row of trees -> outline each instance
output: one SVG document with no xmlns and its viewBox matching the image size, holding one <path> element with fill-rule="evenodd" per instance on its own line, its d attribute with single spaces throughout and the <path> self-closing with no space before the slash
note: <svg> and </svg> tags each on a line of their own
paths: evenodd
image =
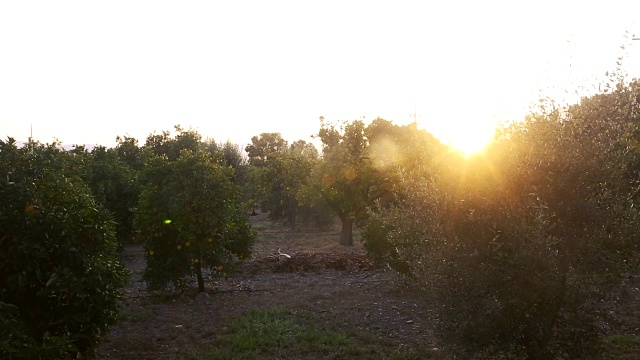
<svg viewBox="0 0 640 360">
<path fill-rule="evenodd" d="M 445 148 L 429 133 L 417 129 L 415 125 L 399 126 L 390 121 L 379 118 L 366 125 L 362 120 L 332 124 L 320 119 L 321 127 L 316 137 L 321 141 L 321 156 L 313 145 L 300 140 L 289 145 L 278 133 L 265 133 L 252 138 L 252 143 L 246 147 L 251 174 L 252 195 L 273 220 L 283 219 L 294 227 L 299 214 L 305 219 L 311 217 L 317 221 L 320 227 L 326 226 L 333 216 L 338 216 L 342 223 L 340 243 L 346 246 L 353 245 L 352 226 L 366 218 L 367 210 L 375 201 L 389 199 L 395 193 L 400 174 L 396 170 L 400 168 L 404 171 L 430 163 L 436 152 L 442 152 Z"/>
<path fill-rule="evenodd" d="M 144 275 L 150 290 L 182 285 L 187 277 L 196 276 L 200 292 L 204 290 L 203 268 L 221 271 L 250 256 L 254 235 L 246 216 L 257 202 L 273 218 L 294 225 L 300 220 L 316 219 L 318 226 L 327 226 L 333 213 L 342 220 L 341 245 L 353 245 L 353 224 L 362 226 L 365 245 L 370 254 L 405 275 L 440 307 L 443 330 L 462 345 L 532 358 L 583 357 L 604 327 L 598 302 L 634 268 L 637 243 L 640 178 L 640 86 L 618 82 L 612 92 L 589 97 L 563 111 L 551 107 L 530 115 L 526 120 L 501 129 L 484 153 L 469 159 L 449 149 L 416 125 L 400 126 L 383 119 L 329 124 L 322 119 L 318 136 L 322 151 L 301 140 L 290 144 L 277 133 L 259 134 L 245 149 L 246 157 L 238 145 L 205 140 L 196 131 L 179 128 L 149 135 L 142 147 L 131 137 L 119 138 L 115 149 L 77 147 L 65 152 L 55 144 L 30 143 L 19 149 L 13 140 L 0 143 L 0 170 L 7 175 L 0 180 L 0 245 L 5 249 L 0 260 L 0 350 L 16 358 L 59 357 L 88 353 L 116 318 L 116 303 L 126 280 L 126 272 L 114 257 L 117 246 L 133 240 L 145 243 L 147 266 Z"/>
<path fill-rule="evenodd" d="M 354 223 L 361 225 L 365 245 L 370 254 L 403 274 L 439 307 L 442 331 L 447 338 L 465 347 L 531 359 L 584 358 L 597 353 L 599 337 L 611 326 L 603 301 L 637 270 L 640 188 L 640 84 L 636 81 L 625 83 L 615 78 L 605 93 L 583 98 L 578 104 L 560 108 L 552 102 L 543 102 L 538 110 L 524 120 L 501 128 L 483 153 L 468 157 L 447 148 L 427 133 L 412 126 L 399 126 L 379 118 L 368 124 L 356 121 L 336 125 L 322 122 L 318 137 L 322 144 L 321 156 L 309 155 L 306 162 L 292 161 L 291 150 L 276 134 L 261 134 L 247 149 L 252 163 L 269 175 L 261 177 L 266 202 L 277 217 L 304 206 L 329 207 L 342 221 L 341 244 L 352 244 L 351 230 Z M 305 177 L 292 164 L 305 165 Z"/>
<path fill-rule="evenodd" d="M 524 121 L 502 128 L 484 152 L 467 160 L 447 152 L 433 159 L 440 165 L 397 169 L 400 179 L 390 201 L 380 200 L 369 209 L 364 225 L 364 237 L 372 252 L 403 273 L 438 306 L 443 334 L 465 347 L 531 359 L 586 358 L 597 353 L 598 339 L 611 324 L 602 301 L 617 287 L 622 285 L 637 268 L 640 192 L 640 83 L 636 82 L 612 84 L 613 91 L 584 98 L 577 104 L 559 110 L 550 103 Z"/>
<path fill-rule="evenodd" d="M 248 225 L 239 185 L 245 160 L 239 147 L 229 143 L 216 143 L 212 140 L 203 141 L 197 132 L 176 127 L 176 136 L 166 132 L 150 135 L 142 148 L 132 137 L 118 138 L 116 148 L 96 147 L 90 151 L 80 145 L 67 152 L 56 143 L 45 145 L 32 141 L 19 148 L 13 139 L 0 142 L 0 224 L 0 276 L 0 357 L 13 359 L 56 358 L 74 358 L 90 355 L 100 339 L 117 320 L 118 304 L 129 274 L 116 258 L 116 249 L 130 241 L 144 241 L 147 252 L 147 266 L 144 275 L 151 290 L 184 283 L 185 276 L 196 275 L 200 291 L 204 290 L 203 267 L 221 268 L 249 256 L 255 234 Z"/>
<path fill-rule="evenodd" d="M 0 316 L 6 326 L 1 328 L 0 349 L 15 358 L 61 357 L 90 353 L 102 334 L 116 321 L 117 303 L 127 279 L 127 272 L 114 257 L 116 249 L 131 241 L 145 243 L 147 266 L 143 275 L 150 289 L 182 286 L 190 275 L 197 278 L 199 291 L 204 291 L 203 269 L 208 268 L 221 272 L 250 255 L 255 234 L 248 225 L 247 213 L 257 201 L 276 220 L 283 220 L 294 227 L 298 219 L 314 219 L 319 227 L 328 226 L 335 212 L 343 222 L 341 244 L 352 245 L 352 224 L 365 218 L 367 207 L 376 199 L 391 198 L 395 181 L 390 168 L 408 165 L 412 158 L 401 155 L 412 137 L 421 136 L 430 141 L 434 139 L 414 128 L 397 126 L 386 120 L 376 119 L 369 126 L 360 121 L 338 125 L 322 124 L 318 136 L 322 142 L 322 157 L 312 144 L 300 140 L 289 144 L 277 133 L 265 133 L 253 138 L 244 155 L 238 145 L 203 139 L 197 132 L 176 126 L 174 133 L 166 131 L 149 135 L 142 147 L 135 138 L 117 137 L 117 146 L 109 149 L 99 146 L 90 150 L 80 145 L 66 152 L 56 143 L 44 145 L 33 141 L 19 148 L 13 139 L 0 143 L 0 163 L 4 176 L 0 181 L 0 194 L 3 200 L 0 210 L 2 257 L 0 267 Z M 415 158 L 423 156 L 413 151 Z"/>
<path fill-rule="evenodd" d="M 318 137 L 323 145 L 320 157 L 311 150 L 302 162 L 293 155 L 295 149 L 275 134 L 261 134 L 247 149 L 252 167 L 259 169 L 262 199 L 274 218 L 296 219 L 291 214 L 305 206 L 328 207 L 342 220 L 341 244 L 351 245 L 353 223 L 361 225 L 365 245 L 370 254 L 405 275 L 439 307 L 442 331 L 449 339 L 465 347 L 532 359 L 583 358 L 597 352 L 598 339 L 611 325 L 602 306 L 604 299 L 637 269 L 640 187 L 640 87 L 637 81 L 627 83 L 614 79 L 608 92 L 584 98 L 578 103 L 561 109 L 551 102 L 543 102 L 539 109 L 524 120 L 501 128 L 484 152 L 468 158 L 445 147 L 427 133 L 412 126 L 398 126 L 381 118 L 366 124 L 359 120 L 335 125 L 322 122 Z"/>
</svg>

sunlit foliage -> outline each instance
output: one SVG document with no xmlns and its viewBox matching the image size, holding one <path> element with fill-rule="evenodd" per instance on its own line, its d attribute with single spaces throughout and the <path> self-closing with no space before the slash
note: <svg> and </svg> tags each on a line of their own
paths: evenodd
<svg viewBox="0 0 640 360">
<path fill-rule="evenodd" d="M 323 122 L 318 136 L 322 142 L 322 156 L 321 160 L 314 170 L 312 181 L 307 193 L 316 194 L 315 198 L 324 201 L 340 218 L 342 222 L 342 229 L 340 241 L 342 245 L 351 246 L 353 242 L 352 230 L 355 219 L 363 213 L 368 205 L 376 198 L 383 194 L 376 191 L 382 184 L 370 159 L 367 155 L 368 141 L 366 134 L 366 126 L 363 121 L 358 120 L 350 123 L 344 123 L 341 127 Z M 314 196 L 307 195 L 307 199 Z"/>
<path fill-rule="evenodd" d="M 470 348 L 481 348 L 534 359 L 583 358 L 592 353 L 607 321 L 600 302 L 635 265 L 639 224 L 637 205 L 638 182 L 637 163 L 638 86 L 619 85 L 611 93 L 585 98 L 579 103 L 566 109 L 547 107 L 547 111 L 530 115 L 526 121 L 503 129 L 484 153 L 467 159 L 451 155 L 441 172 L 429 172 L 427 166 L 403 173 L 396 197 L 391 206 L 380 205 L 372 209 L 365 233 L 365 241 L 370 234 L 383 233 L 393 251 L 386 256 L 390 264 L 410 278 L 440 305 L 443 329 L 449 337 Z"/>
<path fill-rule="evenodd" d="M 327 123 L 321 117 L 321 128 L 317 137 L 322 141 L 322 157 L 313 171 L 310 182 L 303 193 L 306 202 L 323 201 L 340 217 L 342 224 L 340 243 L 347 246 L 353 245 L 353 226 L 356 221 L 363 221 L 367 216 L 367 208 L 377 201 L 387 201 L 395 191 L 398 178 L 397 168 L 402 165 L 411 168 L 416 164 L 416 159 L 431 158 L 429 147 L 413 138 L 417 132 L 414 126 L 398 126 L 387 120 L 379 118 L 367 124 L 360 120 L 338 124 Z M 407 146 L 417 145 L 409 151 Z M 425 150 L 424 154 L 419 152 Z"/>
</svg>

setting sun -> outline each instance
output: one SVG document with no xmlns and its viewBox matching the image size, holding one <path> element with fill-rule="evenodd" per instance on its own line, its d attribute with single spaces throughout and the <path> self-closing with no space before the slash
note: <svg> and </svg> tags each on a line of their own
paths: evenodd
<svg viewBox="0 0 640 360">
<path fill-rule="evenodd" d="M 455 118 L 444 116 L 439 120 L 435 119 L 427 120 L 421 122 L 422 127 L 431 133 L 443 143 L 454 149 L 463 152 L 466 156 L 482 151 L 494 135 L 499 122 L 496 116 L 484 115 L 461 114 L 463 115 Z"/>
<path fill-rule="evenodd" d="M 474 153 L 481 152 L 493 136 L 495 127 L 487 127 L 479 129 L 462 125 L 460 128 L 449 133 L 441 134 L 433 134 L 437 137 L 444 143 L 454 149 L 461 151 L 467 155 L 470 155 Z"/>
</svg>

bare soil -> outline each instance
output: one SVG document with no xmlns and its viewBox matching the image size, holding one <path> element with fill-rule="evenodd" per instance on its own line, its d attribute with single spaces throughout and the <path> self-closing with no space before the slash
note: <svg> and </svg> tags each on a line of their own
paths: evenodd
<svg viewBox="0 0 640 360">
<path fill-rule="evenodd" d="M 410 290 L 399 275 L 383 267 L 375 265 L 367 256 L 356 231 L 353 247 L 339 246 L 339 224 L 324 232 L 304 227 L 294 230 L 280 224 L 272 224 L 263 213 L 250 219 L 258 234 L 253 257 L 225 279 L 208 277 L 206 294 L 197 294 L 195 281 L 191 291 L 161 296 L 148 293 L 142 275 L 144 268 L 144 251 L 141 245 L 129 245 L 123 251 L 122 260 L 132 273 L 132 280 L 126 291 L 126 298 L 121 307 L 122 319 L 111 331 L 97 350 L 97 359 L 184 359 L 195 353 L 206 352 L 231 319 L 250 310 L 283 307 L 291 311 L 303 311 L 315 314 L 320 326 L 328 329 L 337 327 L 350 334 L 368 332 L 383 339 L 384 346 L 394 346 L 400 349 L 422 350 L 436 356 L 443 351 L 434 337 L 432 312 L 419 294 Z"/>
<path fill-rule="evenodd" d="M 344 247 L 338 244 L 340 227 L 337 222 L 328 232 L 302 226 L 295 230 L 269 221 L 266 214 L 251 217 L 252 226 L 258 231 L 253 257 L 226 278 L 208 276 L 206 280 L 206 293 L 197 294 L 195 280 L 191 289 L 181 293 L 155 294 L 147 292 L 142 276 L 144 268 L 144 251 L 141 245 L 129 245 L 122 251 L 122 260 L 132 273 L 132 280 L 126 291 L 126 297 L 121 306 L 122 319 L 104 339 L 96 354 L 97 359 L 188 359 L 195 354 L 205 354 L 216 342 L 216 338 L 227 332 L 227 325 L 231 319 L 250 310 L 283 307 L 293 312 L 300 311 L 314 314 L 320 328 L 335 329 L 354 335 L 368 333 L 377 337 L 383 350 L 395 349 L 409 358 L 467 359 L 471 356 L 444 345 L 435 332 L 437 319 L 433 308 L 420 293 L 413 291 L 398 274 L 375 264 L 368 258 L 356 232 L 354 246 Z M 640 277 L 633 276 L 623 294 L 612 299 L 609 312 L 618 320 L 611 330 L 611 335 L 622 335 L 609 342 L 606 359 L 640 359 Z M 319 356 L 311 354 L 304 358 L 312 359 Z"/>
</svg>

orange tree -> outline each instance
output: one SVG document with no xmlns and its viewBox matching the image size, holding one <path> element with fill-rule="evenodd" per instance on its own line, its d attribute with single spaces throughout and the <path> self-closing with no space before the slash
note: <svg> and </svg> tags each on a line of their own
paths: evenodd
<svg viewBox="0 0 640 360">
<path fill-rule="evenodd" d="M 137 181 L 137 171 L 119 158 L 117 150 L 113 149 L 107 149 L 102 146 L 96 146 L 88 155 L 83 171 L 83 178 L 92 191 L 93 195 L 98 202 L 111 213 L 115 221 L 116 233 L 120 246 L 131 240 L 134 234 L 133 229 L 133 209 L 137 203 L 139 194 L 139 187 Z"/>
<path fill-rule="evenodd" d="M 203 147 L 202 136 L 196 131 L 192 129 L 186 130 L 179 125 L 175 125 L 174 129 L 176 133 L 173 137 L 170 131 L 163 131 L 159 134 L 154 133 L 149 135 L 146 140 L 144 147 L 148 152 L 151 152 L 156 155 L 163 155 L 172 161 L 178 158 L 182 150 L 198 151 Z"/>
<path fill-rule="evenodd" d="M 367 152 L 369 143 L 366 133 L 367 126 L 359 120 L 343 124 L 342 128 L 325 123 L 321 117 L 321 127 L 318 136 L 322 142 L 322 156 L 312 175 L 312 182 L 303 195 L 306 199 L 322 200 L 341 218 L 342 226 L 340 238 L 340 245 L 351 246 L 353 243 L 353 226 L 356 219 L 364 214 L 367 206 L 371 205 L 375 199 L 382 195 L 380 190 L 384 189 L 381 180 L 372 164 Z"/>
<path fill-rule="evenodd" d="M 179 286 L 186 276 L 197 276 L 199 292 L 205 291 L 202 270 L 207 267 L 221 271 L 236 260 L 247 258 L 250 254 L 255 234 L 249 224 L 241 203 L 239 187 L 233 183 L 233 169 L 214 162 L 208 152 L 200 151 L 182 150 L 173 161 L 163 155 L 159 156 L 154 155 L 147 159 L 142 175 L 143 190 L 136 211 L 135 226 L 139 237 L 145 244 L 147 265 L 144 275 L 150 289 L 162 289 L 168 285 Z"/>
<path fill-rule="evenodd" d="M 367 208 L 377 201 L 385 202 L 389 200 L 400 175 L 394 171 L 399 164 L 415 164 L 417 151 L 407 151 L 406 144 L 418 144 L 412 138 L 418 134 L 414 126 L 397 126 L 390 121 L 378 118 L 367 125 L 359 120 L 337 126 L 326 123 L 321 117 L 321 127 L 318 136 L 322 142 L 322 156 L 313 170 L 310 180 L 298 196 L 303 202 L 310 203 L 324 202 L 338 215 L 342 222 L 340 244 L 348 246 L 353 244 L 353 226 L 356 221 L 363 221 L 367 215 Z M 419 155 L 431 158 L 429 152 Z"/>
<path fill-rule="evenodd" d="M 333 219 L 331 211 L 325 203 L 321 202 L 313 204 L 305 204 L 299 200 L 304 189 L 311 181 L 311 174 L 318 162 L 319 158 L 318 152 L 314 145 L 303 140 L 299 140 L 292 143 L 288 149 L 283 150 L 278 159 L 276 169 L 281 169 L 278 173 L 283 178 L 280 204 L 282 209 L 282 214 L 293 229 L 299 216 L 304 223 L 313 218 L 314 223 L 319 229 L 323 229 L 330 225 Z"/>
<path fill-rule="evenodd" d="M 276 154 L 288 147 L 288 142 L 282 138 L 281 133 L 262 133 L 258 136 L 253 136 L 250 144 L 246 146 L 245 151 L 247 152 L 250 164 L 256 166 L 264 166 L 274 154 Z"/>
<path fill-rule="evenodd" d="M 251 197 L 254 203 L 258 203 L 263 212 L 269 212 L 269 216 L 272 220 L 276 220 L 281 217 L 282 207 L 279 203 L 283 185 L 283 175 L 280 170 L 279 161 L 282 152 L 289 148 L 288 142 L 282 138 L 281 133 L 261 133 L 260 135 L 252 137 L 251 143 L 244 148 L 247 153 L 249 166 L 248 170 L 250 191 Z"/>
<path fill-rule="evenodd" d="M 261 206 L 263 211 L 269 211 L 269 218 L 274 221 L 283 220 L 293 228 L 295 228 L 299 213 L 303 216 L 303 220 L 314 217 L 318 226 L 326 225 L 322 222 L 328 217 L 322 215 L 319 206 L 306 206 L 300 205 L 296 196 L 303 186 L 308 182 L 310 174 L 318 159 L 318 151 L 313 145 L 302 140 L 295 141 L 290 145 L 279 137 L 278 133 L 271 134 L 262 134 L 258 137 L 252 137 L 253 144 L 247 147 L 251 162 L 251 183 L 254 199 L 261 199 Z M 280 139 L 274 145 L 273 139 Z M 272 140 L 267 142 L 266 137 Z"/>
<path fill-rule="evenodd" d="M 252 187 L 250 183 L 250 175 L 247 155 L 244 152 L 241 146 L 228 140 L 225 142 L 217 142 L 212 138 L 208 138 L 201 143 L 200 150 L 206 152 L 210 153 L 214 161 L 218 162 L 224 166 L 233 168 L 234 172 L 234 183 L 239 185 L 242 193 L 241 197 L 245 209 L 252 209 L 255 203 L 252 197 Z"/>
<path fill-rule="evenodd" d="M 111 218 L 94 200 L 88 188 L 80 179 L 77 154 L 60 150 L 55 144 L 49 145 L 30 143 L 18 149 L 13 140 L 6 142 L 0 141 L 0 214 L 0 319 L 0 358 L 35 359 L 71 358 L 90 355 L 99 340 L 117 320 L 117 301 L 127 280 L 127 271 L 120 265 L 115 256 L 117 243 Z"/>
<path fill-rule="evenodd" d="M 368 226 L 384 230 L 391 247 L 397 250 L 395 267 L 408 274 L 438 305 L 444 329 L 449 338 L 473 349 L 498 350 L 510 356 L 534 359 L 584 358 L 596 350 L 606 309 L 600 307 L 601 301 L 634 266 L 639 227 L 637 205 L 637 173 L 632 172 L 638 154 L 633 152 L 633 127 L 638 115 L 638 89 L 620 84 L 614 92 L 586 98 L 562 112 L 555 109 L 530 115 L 526 121 L 504 129 L 484 153 L 465 160 L 452 157 L 435 177 L 423 173 L 429 168 L 416 169 L 403 178 L 398 199 L 393 206 L 376 208 L 370 214 Z"/>
<path fill-rule="evenodd" d="M 122 137 L 118 136 L 116 138 L 117 146 L 111 150 L 116 152 L 119 159 L 126 164 L 135 172 L 140 171 L 143 165 L 142 158 L 142 149 L 139 145 L 137 139 L 126 135 Z"/>
</svg>

